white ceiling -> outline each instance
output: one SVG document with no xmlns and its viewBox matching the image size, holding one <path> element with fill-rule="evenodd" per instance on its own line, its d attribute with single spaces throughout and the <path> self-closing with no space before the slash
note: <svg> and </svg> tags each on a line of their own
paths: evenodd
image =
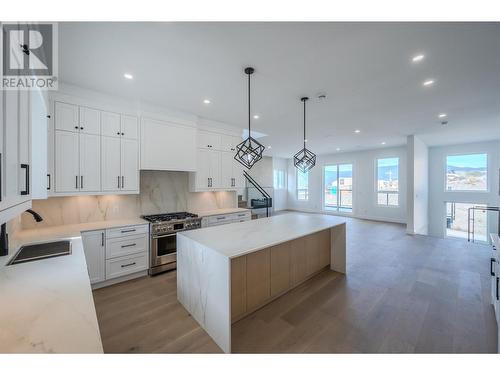
<svg viewBox="0 0 500 375">
<path fill-rule="evenodd" d="M 253 113 L 260 114 L 260 119 L 253 121 L 253 129 L 269 135 L 261 139 L 265 145 L 272 145 L 272 154 L 288 158 L 301 147 L 302 127 L 302 108 L 300 97 L 306 94 L 312 98 L 319 92 L 327 93 L 327 101 L 311 100 L 308 105 L 308 148 L 319 154 L 334 152 L 338 146 L 344 151 L 406 144 L 406 135 L 417 134 L 429 145 L 500 139 L 500 23 L 488 23 L 61 23 L 59 30 L 59 74 L 62 81 L 120 96 L 188 112 L 209 119 L 228 123 L 244 128 L 247 123 L 246 78 L 242 69 L 249 65 L 256 68 L 252 83 Z M 443 127 L 436 115 L 441 112 L 447 112 L 449 124 Z M 425 53 L 425 59 L 419 64 L 412 63 L 411 58 L 418 53 Z M 423 87 L 421 83 L 428 78 L 436 79 L 432 87 Z M 123 78 L 125 71 L 135 76 L 131 81 Z M 205 98 L 212 100 L 210 105 L 202 104 Z M 360 129 L 362 133 L 354 134 L 354 129 Z"/>
</svg>

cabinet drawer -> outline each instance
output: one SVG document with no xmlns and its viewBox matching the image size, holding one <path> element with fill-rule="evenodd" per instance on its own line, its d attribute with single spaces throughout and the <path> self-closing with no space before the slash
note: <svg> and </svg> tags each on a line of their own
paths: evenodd
<svg viewBox="0 0 500 375">
<path fill-rule="evenodd" d="M 249 212 L 242 212 L 238 213 L 235 213 L 231 214 L 232 218 L 237 221 L 243 221 L 250 220 L 251 218 L 251 213 Z"/>
<path fill-rule="evenodd" d="M 149 231 L 149 227 L 146 223 L 145 225 L 132 226 L 124 227 L 109 229 L 106 230 L 106 236 L 108 239 L 113 238 L 139 234 L 147 234 Z"/>
<path fill-rule="evenodd" d="M 208 218 L 208 221 L 209 225 L 218 224 L 227 222 L 231 222 L 233 219 L 232 215 L 230 214 L 226 214 L 228 215 L 222 215 L 212 216 Z"/>
<path fill-rule="evenodd" d="M 106 244 L 106 259 L 109 259 L 142 252 L 147 252 L 148 248 L 148 240 L 149 236 L 145 234 L 140 234 L 138 235 L 133 235 L 117 238 L 107 239 Z"/>
<path fill-rule="evenodd" d="M 141 271 L 148 269 L 148 253 L 140 253 L 142 254 L 133 255 L 112 259 L 106 261 L 106 280 L 110 279 Z"/>
</svg>

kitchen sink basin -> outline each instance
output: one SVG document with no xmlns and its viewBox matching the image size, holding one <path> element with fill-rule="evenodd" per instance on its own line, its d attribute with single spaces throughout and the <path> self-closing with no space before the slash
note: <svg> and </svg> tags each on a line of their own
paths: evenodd
<svg viewBox="0 0 500 375">
<path fill-rule="evenodd" d="M 43 243 L 27 245 L 21 247 L 13 258 L 9 261 L 8 265 L 12 265 L 22 263 L 44 259 L 54 257 L 62 256 L 71 254 L 71 242 L 68 240 L 59 241 Z"/>
</svg>

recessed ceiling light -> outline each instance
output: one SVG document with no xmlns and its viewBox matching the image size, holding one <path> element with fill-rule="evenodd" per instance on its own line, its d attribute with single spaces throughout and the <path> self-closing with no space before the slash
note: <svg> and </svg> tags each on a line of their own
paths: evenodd
<svg viewBox="0 0 500 375">
<path fill-rule="evenodd" d="M 362 132 L 358 129 L 357 129 L 353 132 L 358 133 Z"/>
<path fill-rule="evenodd" d="M 380 143 L 383 145 L 385 145 L 387 143 L 384 141 Z"/>
<path fill-rule="evenodd" d="M 417 62 L 421 62 L 425 57 L 425 55 L 421 54 L 417 54 L 419 55 L 415 55 L 412 59 L 412 62 L 417 63 Z"/>
<path fill-rule="evenodd" d="M 266 148 L 271 149 L 272 149 L 272 146 L 269 146 Z"/>
<path fill-rule="evenodd" d="M 441 113 L 437 116 L 440 118 L 444 118 L 447 117 L 447 114 L 445 113 Z"/>
<path fill-rule="evenodd" d="M 427 79 L 429 80 L 425 80 L 423 83 L 423 86 L 429 86 L 434 84 L 434 80 L 432 79 Z"/>
<path fill-rule="evenodd" d="M 260 116 L 256 114 L 256 115 L 253 116 L 254 119 L 259 119 Z"/>
<path fill-rule="evenodd" d="M 303 139 L 305 140 L 303 141 L 307 143 L 309 141 L 307 139 Z"/>
<path fill-rule="evenodd" d="M 340 148 L 336 148 L 336 151 L 340 151 L 341 149 Z"/>
<path fill-rule="evenodd" d="M 208 99 L 204 99 L 203 102 L 205 104 L 209 104 L 212 102 Z"/>
<path fill-rule="evenodd" d="M 129 79 L 129 80 L 133 79 L 133 75 L 129 73 L 124 73 L 124 78 Z"/>
</svg>

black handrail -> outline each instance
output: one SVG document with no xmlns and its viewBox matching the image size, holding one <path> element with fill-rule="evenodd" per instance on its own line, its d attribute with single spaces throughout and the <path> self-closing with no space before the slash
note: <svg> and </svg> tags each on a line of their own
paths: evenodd
<svg viewBox="0 0 500 375">
<path fill-rule="evenodd" d="M 271 197 L 255 180 L 245 171 L 243 171 L 243 174 L 247 181 L 249 181 L 264 197 L 266 201 L 266 217 L 269 217 L 269 202 L 271 201 Z"/>
</svg>

